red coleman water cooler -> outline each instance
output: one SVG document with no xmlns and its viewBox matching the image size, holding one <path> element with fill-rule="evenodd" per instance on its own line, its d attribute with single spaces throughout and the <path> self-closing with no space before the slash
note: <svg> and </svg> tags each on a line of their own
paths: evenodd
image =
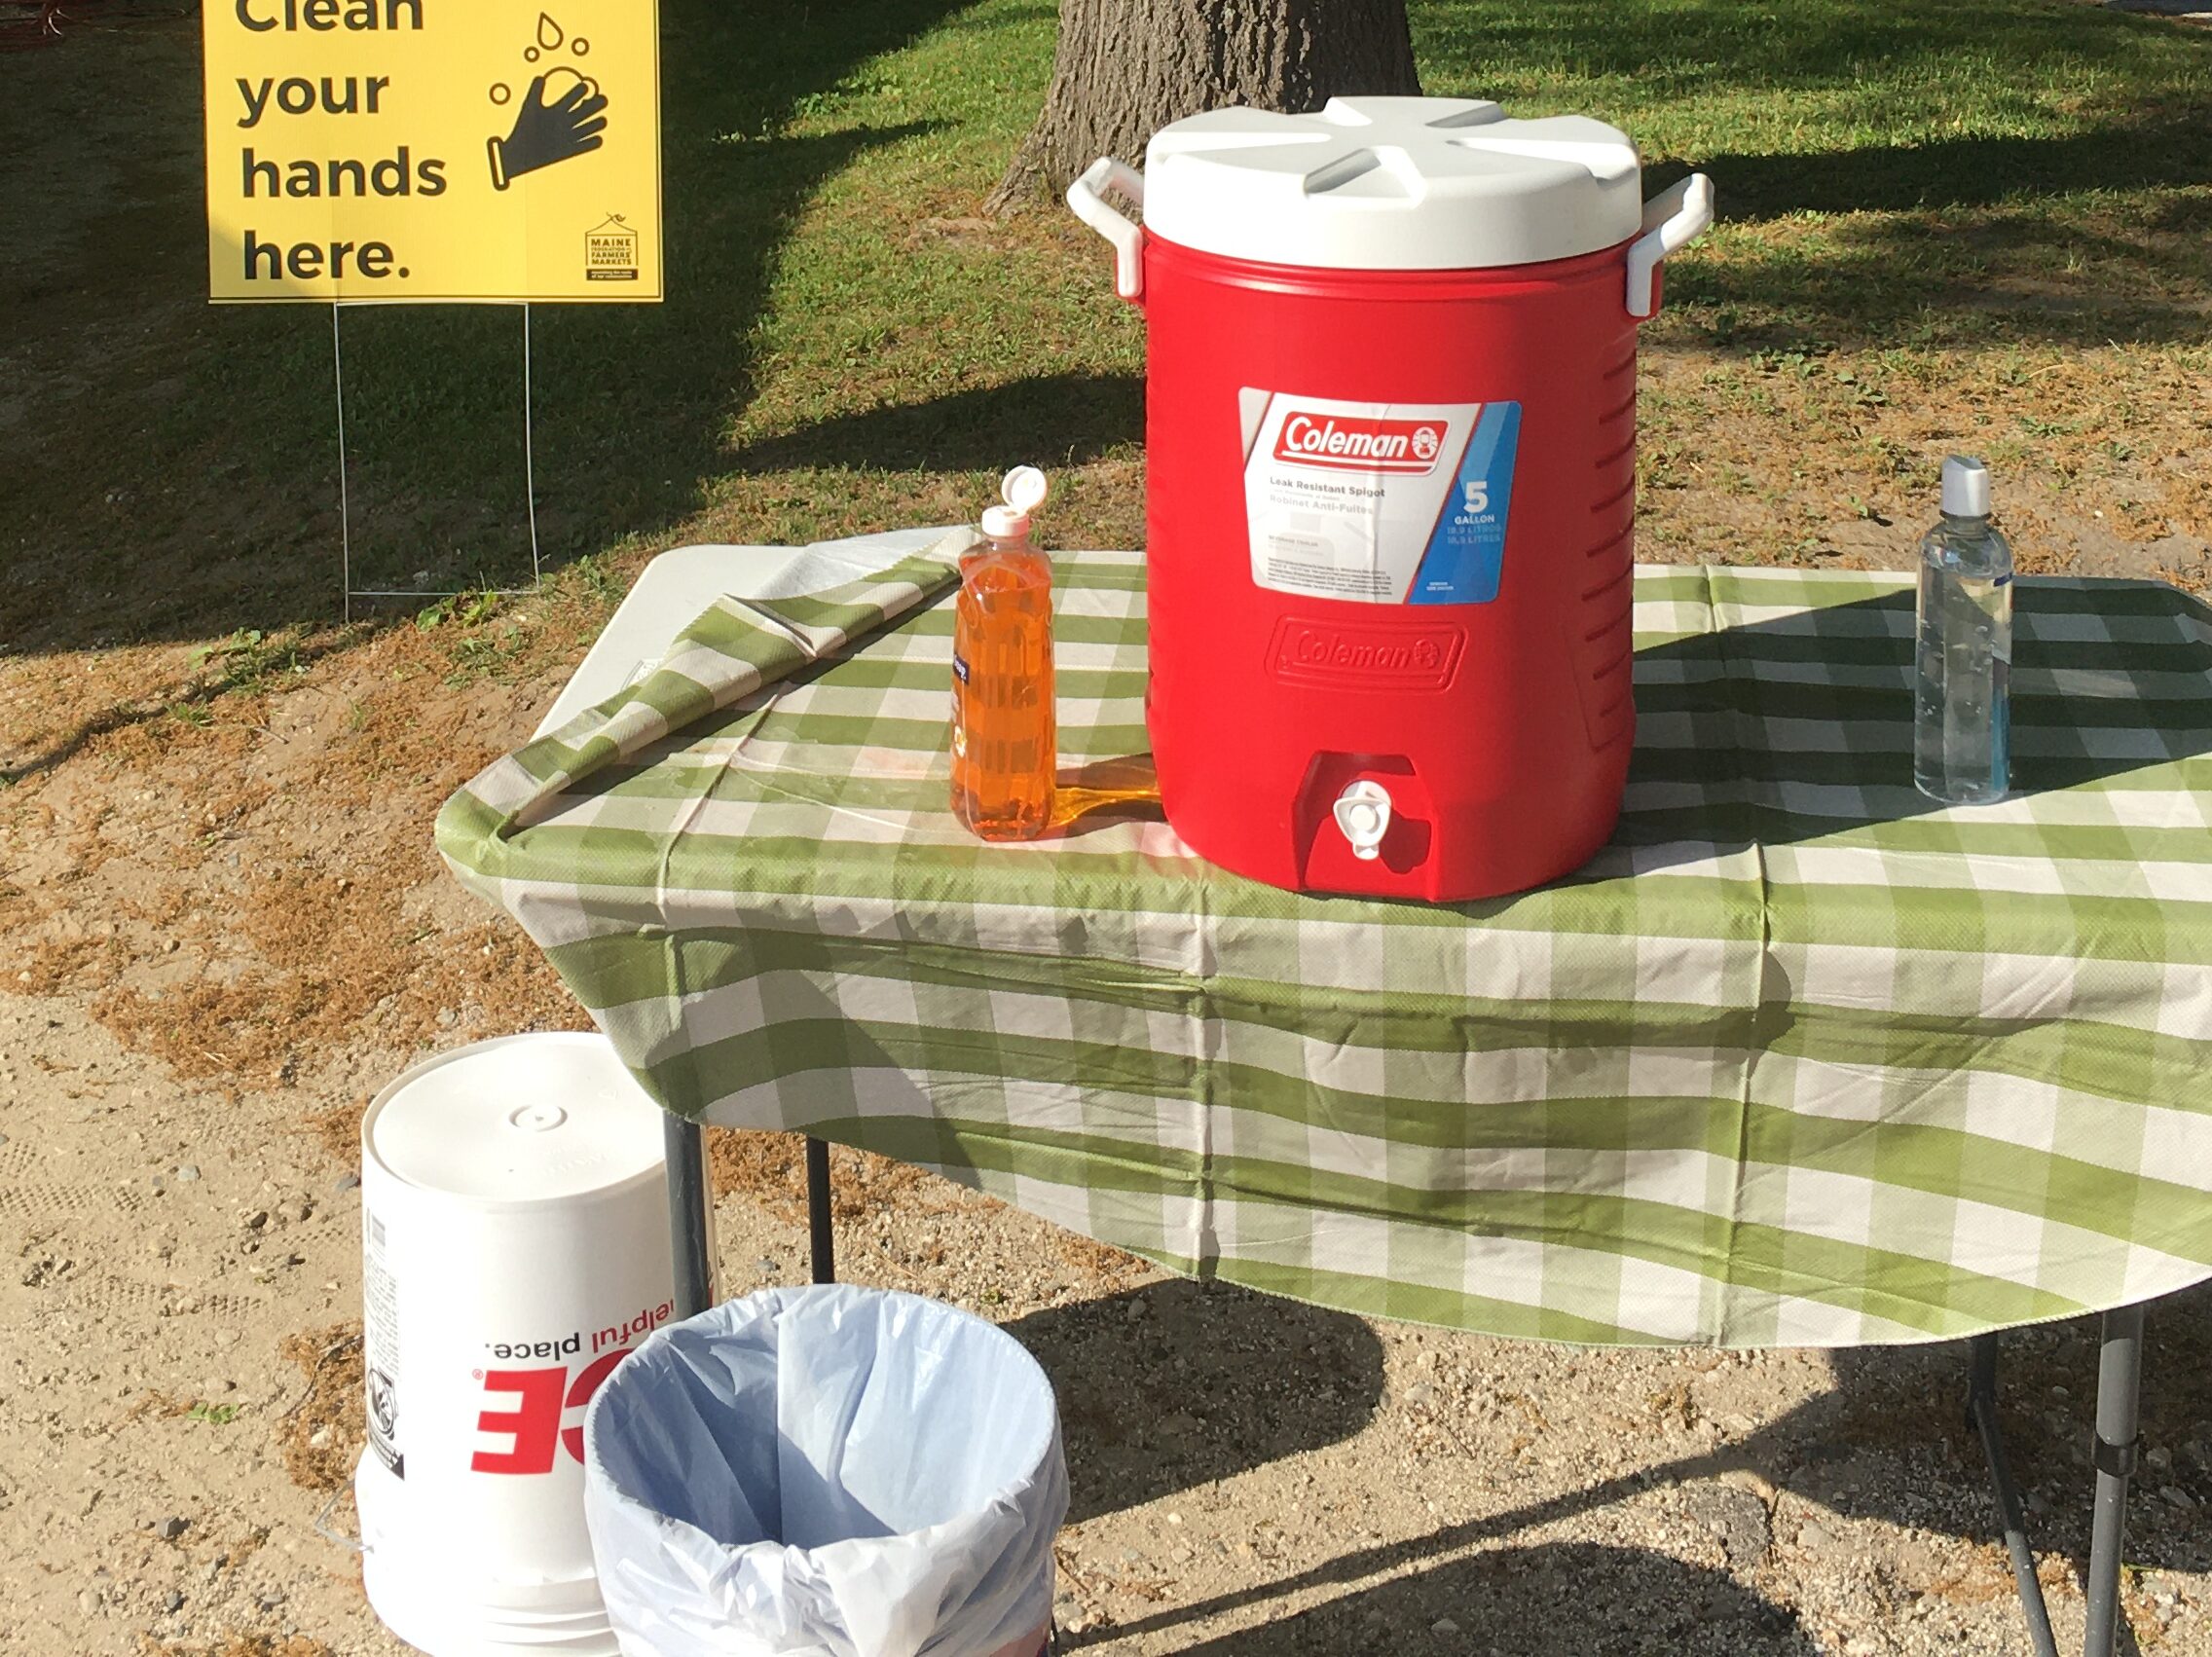
<svg viewBox="0 0 2212 1657">
<path fill-rule="evenodd" d="M 1493 102 L 1346 97 L 1308 117 L 1231 109 L 1177 122 L 1151 140 L 1144 175 L 1104 159 L 1069 191 L 1071 206 L 1117 244 L 1117 289 L 1148 313 L 1148 577 L 1151 635 L 1150 728 L 1167 820 L 1194 849 L 1221 866 L 1285 888 L 1455 901 L 1523 890 L 1577 867 L 1605 840 L 1617 816 L 1632 740 L 1631 626 L 1638 323 L 1656 309 L 1658 262 L 1711 222 L 1711 185 L 1696 175 L 1645 206 L 1637 151 L 1621 131 L 1587 118 L 1509 120 Z M 1110 188 L 1142 204 L 1141 228 L 1105 203 Z"/>
</svg>

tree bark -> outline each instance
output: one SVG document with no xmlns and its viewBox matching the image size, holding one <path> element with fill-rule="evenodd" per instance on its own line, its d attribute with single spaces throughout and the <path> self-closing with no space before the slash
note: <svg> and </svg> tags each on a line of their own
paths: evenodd
<svg viewBox="0 0 2212 1657">
<path fill-rule="evenodd" d="M 1044 110 L 986 206 L 1000 213 L 1035 198 L 1055 197 L 1099 156 L 1111 154 L 1139 166 L 1150 136 L 1162 126 L 1206 109 L 1237 104 L 1288 112 L 1314 111 L 1334 95 L 1419 94 L 1404 0 L 1062 0 L 1054 71 Z"/>
</svg>

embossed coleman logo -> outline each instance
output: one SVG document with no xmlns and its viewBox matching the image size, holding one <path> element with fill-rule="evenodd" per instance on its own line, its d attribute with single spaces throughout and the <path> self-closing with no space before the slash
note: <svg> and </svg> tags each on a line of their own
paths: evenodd
<svg viewBox="0 0 2212 1657">
<path fill-rule="evenodd" d="M 1274 460 L 1300 465 L 1377 472 L 1418 474 L 1432 471 L 1443 450 L 1448 425 L 1441 420 L 1398 420 L 1329 415 L 1293 411 L 1282 422 L 1274 451 Z"/>
<path fill-rule="evenodd" d="M 1286 617 L 1279 622 L 1271 643 L 1270 665 L 1275 678 L 1289 682 L 1385 685 L 1395 689 L 1438 689 L 1452 682 L 1463 650 L 1464 635 L 1455 627 L 1344 626 Z"/>
</svg>

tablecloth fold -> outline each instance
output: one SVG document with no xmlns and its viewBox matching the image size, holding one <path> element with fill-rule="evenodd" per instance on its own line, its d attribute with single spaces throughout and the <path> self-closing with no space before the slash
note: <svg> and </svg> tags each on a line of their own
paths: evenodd
<svg viewBox="0 0 2212 1657">
<path fill-rule="evenodd" d="M 438 844 L 464 884 L 488 875 L 488 850 L 535 823 L 562 794 L 582 785 L 608 763 L 631 758 L 699 719 L 774 687 L 798 671 L 839 655 L 855 641 L 958 582 L 958 556 L 978 538 L 959 530 L 925 551 L 909 555 L 867 577 L 822 593 L 772 599 L 723 597 L 681 631 L 662 659 L 638 681 L 482 771 L 447 801 L 437 824 Z"/>
</svg>

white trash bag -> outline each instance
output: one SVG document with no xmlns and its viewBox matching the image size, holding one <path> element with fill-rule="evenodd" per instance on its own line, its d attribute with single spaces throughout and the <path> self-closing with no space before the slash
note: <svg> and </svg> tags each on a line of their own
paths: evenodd
<svg viewBox="0 0 2212 1657">
<path fill-rule="evenodd" d="M 602 1592 L 624 1657 L 1036 1657 L 1048 1639 L 1054 1584 L 1053 1540 L 1070 1499 L 1055 1400 L 1045 1372 L 1017 1342 L 981 1318 L 919 1297 L 848 1285 L 766 1290 L 656 1332 L 609 1375 L 585 1416 L 585 1510 Z"/>
</svg>

